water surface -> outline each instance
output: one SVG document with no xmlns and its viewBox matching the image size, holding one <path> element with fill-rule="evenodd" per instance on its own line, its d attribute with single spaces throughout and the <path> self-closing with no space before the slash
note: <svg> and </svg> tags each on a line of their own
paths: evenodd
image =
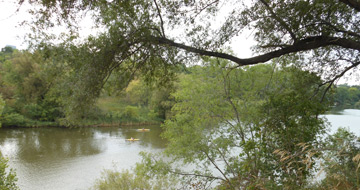
<svg viewBox="0 0 360 190">
<path fill-rule="evenodd" d="M 143 151 L 154 152 L 162 151 L 166 147 L 166 142 L 159 137 L 161 130 L 159 126 L 149 126 L 151 132 L 136 132 L 137 127 L 116 127 L 94 128 L 19 128 L 12 129 L 4 128 L 0 128 L 0 151 L 10 160 L 9 165 L 16 170 L 19 179 L 18 184 L 22 190 L 82 190 L 87 189 L 92 186 L 95 180 L 100 177 L 101 173 L 104 169 L 113 169 L 114 167 L 119 170 L 134 167 L 136 163 L 141 160 L 139 152 Z M 332 126 L 330 133 L 334 133 L 338 127 L 345 127 L 360 137 L 360 110 L 347 109 L 333 114 L 324 115 Z M 140 141 L 132 142 L 124 140 L 131 137 L 140 139 Z"/>
<path fill-rule="evenodd" d="M 4 128 L 0 129 L 0 149 L 4 156 L 8 157 L 10 161 L 9 166 L 17 170 L 18 184 L 21 190 L 77 190 L 87 189 L 92 186 L 96 178 L 100 177 L 101 173 L 104 169 L 113 169 L 114 167 L 120 170 L 133 168 L 136 162 L 140 161 L 139 152 L 143 151 L 156 152 L 161 151 L 165 146 L 166 142 L 159 137 L 160 131 L 160 126 L 145 127 L 150 128 L 150 132 L 137 132 L 135 127 L 117 127 L 95 128 L 24 128 L 8 129 Z M 140 141 L 132 142 L 124 140 L 132 137 L 140 139 Z"/>
<path fill-rule="evenodd" d="M 340 127 L 344 127 L 348 129 L 355 134 L 355 135 L 360 136 L 360 110 L 354 109 L 344 109 L 346 110 L 339 111 L 335 113 L 331 113 L 326 115 L 325 116 L 330 123 L 331 125 L 330 130 L 330 134 L 332 134 Z"/>
</svg>

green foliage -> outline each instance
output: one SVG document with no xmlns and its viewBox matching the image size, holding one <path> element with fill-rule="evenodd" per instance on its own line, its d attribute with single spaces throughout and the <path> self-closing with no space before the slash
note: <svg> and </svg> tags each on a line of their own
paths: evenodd
<svg viewBox="0 0 360 190">
<path fill-rule="evenodd" d="M 94 189 L 99 190 L 112 190 L 121 189 L 125 190 L 142 189 L 150 189 L 150 185 L 148 181 L 148 180 L 139 177 L 132 174 L 127 170 L 121 172 L 117 172 L 109 170 L 105 170 L 102 174 L 102 178 L 98 180 L 97 181 L 94 187 Z"/>
<path fill-rule="evenodd" d="M 147 105 L 151 96 L 149 86 L 145 84 L 143 80 L 136 79 L 131 81 L 125 90 L 126 94 L 126 97 L 131 104 Z"/>
<path fill-rule="evenodd" d="M 100 97 L 103 87 L 110 94 L 125 88 L 135 78 L 141 76 L 146 82 L 155 81 L 162 85 L 174 79 L 176 72 L 183 68 L 185 64 L 191 64 L 209 56 L 233 61 L 231 66 L 241 66 L 258 64 L 277 59 L 286 61 L 291 58 L 291 64 L 316 71 L 325 79 L 329 79 L 328 84 L 332 84 L 347 71 L 359 65 L 359 29 L 357 25 L 360 21 L 358 3 L 353 4 L 348 1 L 325 0 L 317 1 L 300 1 L 296 0 L 270 1 L 263 0 L 246 3 L 239 1 L 217 1 L 211 2 L 206 0 L 192 1 L 172 0 L 152 1 L 144 0 L 122 1 L 65 1 L 61 0 L 43 1 L 19 0 L 19 2 L 42 7 L 39 11 L 30 11 L 35 17 L 32 27 L 35 33 L 30 36 L 43 38 L 38 46 L 56 60 L 60 60 L 69 67 L 66 94 L 67 100 L 64 111 L 69 121 L 75 121 L 82 118 L 89 105 L 94 105 L 96 99 Z M 257 44 L 253 47 L 259 55 L 246 59 L 237 58 L 235 53 L 223 51 L 235 38 L 247 29 L 254 31 L 253 36 Z M 94 21 L 102 30 L 95 36 L 91 35 L 80 41 L 74 39 L 78 36 L 74 26 L 81 17 L 78 13 L 85 11 L 93 16 Z M 61 43 L 57 47 L 51 46 L 48 40 L 53 38 L 44 29 L 49 28 L 63 22 L 51 23 L 56 20 L 64 22 L 72 31 L 62 36 Z M 129 96 L 129 101 L 145 104 L 149 103 L 149 96 L 140 96 L 146 88 L 134 88 L 133 95 Z M 162 117 L 166 117 L 169 103 L 163 105 L 153 109 Z M 33 84 L 41 83 L 41 77 L 32 76 L 27 82 Z M 222 23 L 218 26 L 214 26 L 213 22 L 218 19 L 220 14 Z M 174 35 L 174 29 L 179 30 Z"/>
<path fill-rule="evenodd" d="M 80 46 L 80 50 L 74 51 L 83 53 L 81 59 L 85 62 L 97 62 L 98 58 L 105 60 L 102 64 L 103 68 L 99 68 L 98 64 L 93 63 L 91 67 L 101 69 L 99 76 L 128 61 L 132 63 L 134 68 L 141 70 L 143 75 L 150 76 L 158 75 L 162 80 L 171 78 L 170 68 L 175 64 L 193 58 L 186 53 L 194 53 L 200 56 L 212 56 L 233 61 L 240 66 L 263 63 L 272 59 L 290 57 L 295 60 L 299 60 L 302 67 L 311 67 L 324 74 L 328 78 L 340 76 L 342 72 L 359 65 L 359 29 L 357 25 L 360 20 L 359 12 L 360 7 L 357 1 L 318 0 L 314 1 L 283 0 L 269 1 L 264 0 L 251 2 L 235 1 L 210 1 L 204 0 L 194 1 L 172 0 L 152 1 L 144 0 L 122 1 L 91 1 L 87 0 L 71 1 L 58 0 L 44 1 L 19 0 L 20 3 L 28 2 L 37 6 L 43 6 L 40 10 L 32 12 L 36 19 L 31 23 L 37 35 L 32 35 L 46 39 L 52 39 L 44 30 L 62 22 L 52 23 L 61 20 L 70 30 L 69 37 L 65 43 L 70 43 L 67 47 L 76 49 L 73 45 L 77 35 L 75 26 L 82 17 L 80 13 L 85 10 L 93 16 L 94 22 L 102 28 L 104 32 L 97 36 L 92 36 Z M 265 56 L 255 56 L 249 59 L 239 59 L 232 53 L 219 53 L 238 36 L 246 30 L 254 31 L 253 36 L 257 43 L 254 49 L 258 52 Z M 213 22 L 218 19 L 221 14 L 221 24 L 214 26 Z M 186 41 L 187 45 L 181 44 Z M 177 31 L 175 35 L 173 29 Z"/>
<path fill-rule="evenodd" d="M 175 189 L 176 185 L 175 181 L 169 180 L 169 178 L 164 177 L 164 179 L 152 180 L 145 176 L 140 173 L 135 174 L 131 173 L 127 170 L 120 172 L 109 170 L 105 170 L 102 174 L 101 178 L 97 180 L 95 184 L 92 189 L 97 190 L 119 190 L 117 189 L 126 190 L 135 190 L 133 189 L 142 190 L 168 190 Z"/>
<path fill-rule="evenodd" d="M 177 101 L 172 110 L 174 115 L 171 119 L 165 121 L 163 136 L 169 140 L 168 147 L 165 152 L 170 157 L 188 164 L 198 164 L 198 168 L 190 173 L 200 175 L 205 181 L 215 179 L 221 181 L 221 187 L 233 189 L 240 188 L 254 188 L 260 185 L 270 189 L 275 189 L 295 186 L 304 187 L 307 179 L 312 176 L 309 169 L 304 170 L 299 168 L 307 168 L 305 163 L 289 166 L 282 163 L 274 152 L 280 148 L 293 156 L 303 148 L 296 145 L 300 143 L 308 143 L 315 147 L 318 143 L 317 136 L 324 133 L 325 125 L 319 115 L 324 113 L 328 107 L 326 100 L 322 101 L 322 90 L 320 77 L 313 73 L 305 71 L 295 67 L 279 67 L 275 65 L 263 65 L 227 70 L 228 63 L 211 60 L 210 64 L 205 67 L 194 67 L 189 69 L 192 73 L 181 78 L 179 88 L 173 95 Z M 217 178 L 209 172 L 212 168 L 221 172 L 221 177 Z M 226 165 L 222 168 L 218 167 L 220 162 Z"/>
<path fill-rule="evenodd" d="M 2 98 L 1 93 L 0 96 L 0 128 L 2 124 L 1 125 L 3 111 L 5 106 L 5 102 Z"/>
<path fill-rule="evenodd" d="M 28 120 L 22 115 L 17 113 L 8 113 L 3 115 L 1 122 L 4 126 L 26 126 Z"/>
<path fill-rule="evenodd" d="M 321 167 L 322 167 L 325 174 L 325 177 L 318 186 L 319 189 L 358 189 L 360 186 L 360 173 L 359 169 L 360 159 L 360 149 L 358 145 L 357 138 L 355 135 L 344 128 L 339 128 L 335 134 L 329 135 L 325 141 L 325 151 L 323 152 L 324 156 L 324 162 Z"/>
<path fill-rule="evenodd" d="M 138 119 L 139 115 L 139 109 L 137 107 L 133 106 L 126 106 L 124 111 L 123 113 L 123 117 L 125 118 L 134 119 Z"/>
<path fill-rule="evenodd" d="M 338 85 L 334 90 L 334 92 L 332 96 L 334 100 L 335 106 L 342 108 L 354 108 L 358 109 L 360 104 L 359 105 L 360 99 L 360 90 L 359 86 L 353 86 L 353 87 L 346 85 Z"/>
<path fill-rule="evenodd" d="M 25 51 L 15 51 L 0 64 L 0 70 L 1 74 L 0 81 L 0 93 L 2 93 L 7 106 L 5 116 L 4 115 L 6 121 L 4 125 L 10 124 L 8 125 L 24 126 L 25 122 L 32 120 L 33 121 L 55 122 L 59 118 L 64 117 L 63 108 L 62 110 L 63 103 L 62 99 L 67 90 L 60 85 L 65 85 L 62 74 L 64 73 L 63 67 L 59 65 L 57 61 L 52 58 L 46 57 L 41 49 L 32 53 Z M 16 119 L 13 121 L 9 121 L 12 119 Z"/>
<path fill-rule="evenodd" d="M 8 170 L 8 163 L 7 165 L 8 160 L 2 157 L 1 152 L 0 154 L 0 189 L 3 190 L 17 190 L 19 189 L 16 184 L 17 179 L 16 176 L 15 172 L 12 169 Z"/>
</svg>

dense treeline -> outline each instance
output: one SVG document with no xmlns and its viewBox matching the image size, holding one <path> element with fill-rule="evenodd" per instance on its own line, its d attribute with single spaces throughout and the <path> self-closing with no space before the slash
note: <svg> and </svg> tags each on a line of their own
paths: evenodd
<svg viewBox="0 0 360 190">
<path fill-rule="evenodd" d="M 335 91 L 334 95 L 333 93 L 334 102 L 334 106 L 340 108 L 344 109 L 345 108 L 351 108 L 360 109 L 360 86 L 351 86 L 344 84 L 345 85 L 340 85 L 336 86 Z"/>
<path fill-rule="evenodd" d="M 23 51 L 19 51 L 10 47 L 3 47 L 0 53 L 0 93 L 2 98 L 6 103 L 0 121 L 5 126 L 12 126 L 69 125 L 76 123 L 66 116 L 68 113 L 72 114 L 72 98 L 76 97 L 76 86 L 73 81 L 77 71 L 69 64 L 64 60 L 58 60 L 44 51 L 39 50 L 34 52 Z M 179 82 L 170 82 L 164 85 L 160 85 L 155 82 L 148 81 L 143 77 L 135 75 L 124 84 L 119 84 L 119 76 L 115 73 L 108 78 L 98 99 L 90 109 L 83 109 L 76 124 L 79 125 L 88 125 L 104 123 L 151 122 L 159 122 L 171 116 L 170 109 L 175 102 L 174 97 L 170 95 L 175 92 Z M 340 108 L 360 108 L 360 86 L 339 85 L 333 88 L 333 94 L 327 93 L 328 97 L 333 97 L 333 105 Z M 197 69 L 202 69 L 202 67 L 192 67 L 185 69 L 178 69 L 177 75 L 181 76 L 186 73 L 188 74 Z M 181 81 L 184 77 L 178 77 Z"/>
<path fill-rule="evenodd" d="M 116 84 L 118 79 L 115 75 L 110 76 L 104 88 L 97 101 L 87 109 L 83 109 L 76 121 L 72 121 L 67 115 L 73 108 L 71 105 L 76 92 L 76 86 L 74 82 L 77 72 L 73 67 L 64 60 L 59 61 L 55 58 L 48 55 L 46 51 L 40 50 L 33 52 L 23 51 L 19 51 L 10 47 L 4 47 L 0 53 L 0 88 L 1 100 L 0 105 L 4 104 L 2 113 L 0 120 L 3 126 L 49 126 L 108 124 L 114 123 L 115 124 L 132 122 L 143 123 L 159 122 L 165 119 L 172 105 L 172 101 L 170 94 L 175 89 L 171 83 L 166 86 L 157 86 L 153 83 L 147 82 L 140 77 L 134 76 L 124 87 L 120 87 Z"/>
</svg>

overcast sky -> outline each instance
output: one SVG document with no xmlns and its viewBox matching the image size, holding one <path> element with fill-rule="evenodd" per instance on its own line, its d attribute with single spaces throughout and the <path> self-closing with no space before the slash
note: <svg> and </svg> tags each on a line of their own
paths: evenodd
<svg viewBox="0 0 360 190">
<path fill-rule="evenodd" d="M 19 6 L 15 3 L 17 1 L 11 0 L 0 0 L 0 48 L 1 48 L 7 45 L 13 45 L 17 47 L 18 48 L 23 49 L 26 47 L 21 43 L 25 40 L 18 38 L 24 36 L 26 31 L 18 25 L 22 20 L 28 16 L 24 10 L 22 9 L 21 8 L 19 12 L 16 11 Z"/>
</svg>

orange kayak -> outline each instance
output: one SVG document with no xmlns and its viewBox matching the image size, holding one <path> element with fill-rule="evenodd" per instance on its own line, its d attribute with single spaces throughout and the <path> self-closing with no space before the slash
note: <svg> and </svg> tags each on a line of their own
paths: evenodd
<svg viewBox="0 0 360 190">
<path fill-rule="evenodd" d="M 139 141 L 141 139 L 125 139 L 128 141 Z"/>
<path fill-rule="evenodd" d="M 151 130 L 149 129 L 137 129 L 137 131 L 142 132 L 147 132 Z"/>
</svg>

